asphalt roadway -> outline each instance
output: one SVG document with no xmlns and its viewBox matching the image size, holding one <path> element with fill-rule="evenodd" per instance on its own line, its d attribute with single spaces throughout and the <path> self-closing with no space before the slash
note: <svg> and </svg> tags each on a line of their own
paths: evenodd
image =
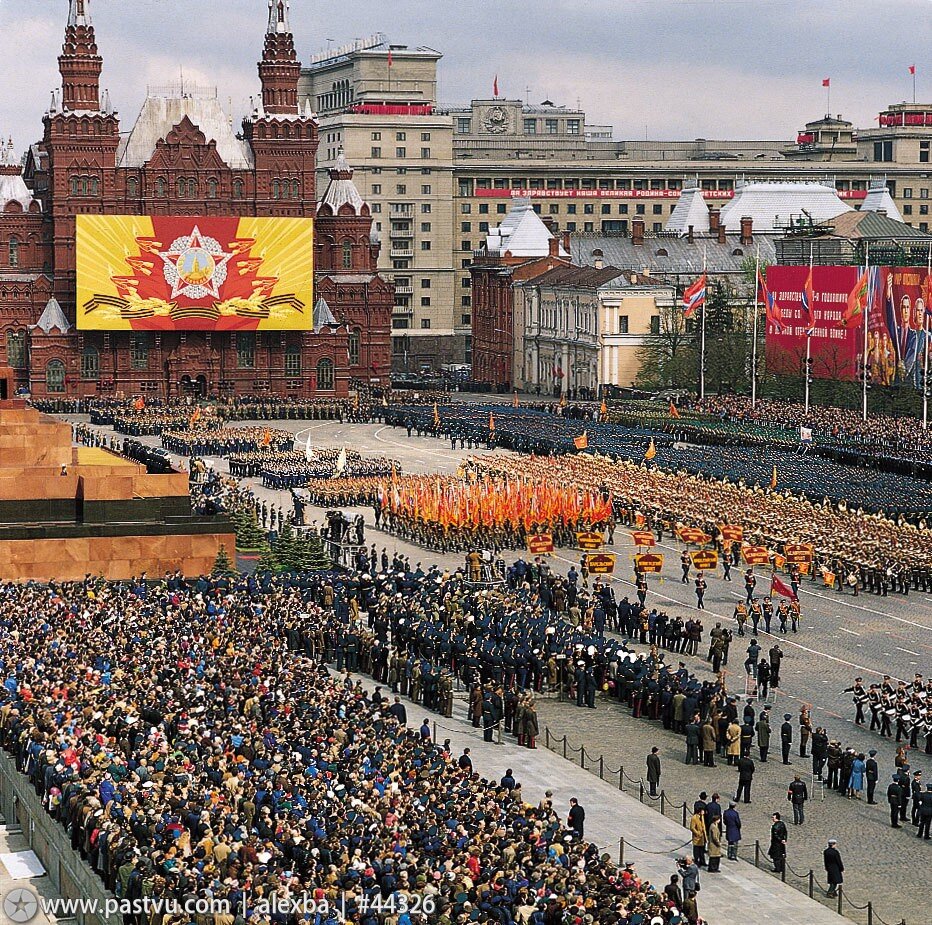
<svg viewBox="0 0 932 925">
<path fill-rule="evenodd" d="M 846 887 L 852 899 L 862 904 L 872 898 L 885 921 L 932 922 L 928 901 L 928 866 L 932 858 L 932 846 L 916 842 L 913 827 L 891 830 L 884 795 L 892 768 L 896 744 L 855 725 L 851 695 L 842 692 L 860 674 L 868 684 L 886 674 L 906 680 L 932 670 L 932 596 L 912 591 L 908 597 L 840 594 L 807 580 L 801 590 L 802 619 L 799 633 L 778 637 L 785 654 L 781 674 L 782 687 L 772 705 L 774 743 L 770 754 L 779 753 L 779 727 L 784 712 L 792 713 L 794 730 L 794 767 L 758 763 L 753 807 L 741 807 L 746 841 L 761 838 L 766 849 L 771 811 L 790 812 L 785 790 L 793 772 L 802 772 L 814 791 L 806 826 L 790 826 L 790 864 L 798 870 L 821 869 L 821 851 L 828 837 L 837 837 L 848 868 Z M 606 765 L 624 764 L 630 775 L 643 776 L 644 757 L 652 744 L 660 745 L 664 768 L 663 785 L 674 799 L 692 801 L 700 789 L 720 790 L 726 802 L 734 784 L 734 771 L 721 763 L 715 771 L 684 766 L 682 739 L 654 723 L 633 719 L 612 701 L 581 718 L 574 706 L 544 699 L 539 705 L 541 726 L 548 725 L 557 736 L 568 733 L 574 745 L 585 743 L 589 755 L 605 754 Z M 277 421 L 260 423 L 294 431 L 298 445 L 347 447 L 366 455 L 385 455 L 399 460 L 405 472 L 454 473 L 464 458 L 486 452 L 452 451 L 446 441 L 406 436 L 405 430 L 376 424 L 357 425 L 334 422 Z M 830 738 L 864 752 L 876 747 L 881 771 L 876 807 L 826 794 L 807 775 L 811 763 L 798 757 L 798 710 L 803 703 L 810 704 L 813 726 L 825 726 Z M 680 544 L 666 540 L 658 549 L 666 554 L 663 575 L 651 577 L 648 604 L 685 616 L 697 616 L 693 585 L 680 583 Z M 710 574 L 702 619 L 706 636 L 716 621 L 734 628 L 733 609 L 744 596 L 740 569 L 734 569 L 732 583 Z M 462 564 L 462 557 L 436 554 L 375 530 L 372 509 L 365 508 L 369 543 L 408 555 L 412 561 L 452 567 Z M 630 556 L 635 552 L 629 536 L 619 528 L 611 551 L 617 552 L 616 598 L 634 597 Z M 736 636 L 731 649 L 729 687 L 739 694 L 744 692 L 744 641 Z M 266 490 L 253 479 L 247 481 L 259 496 L 290 509 L 290 493 Z M 579 550 L 556 550 L 551 564 L 563 572 L 579 560 Z M 926 780 L 932 780 L 932 756 L 910 751 L 911 770 L 923 769 Z M 701 659 L 667 654 L 667 661 L 679 658 L 703 677 L 709 665 Z M 758 592 L 766 593 L 769 573 L 758 569 Z M 759 637 L 765 653 L 774 640 L 763 633 Z M 208 464 L 226 472 L 225 464 L 213 457 Z M 312 516 L 323 519 L 323 510 L 312 509 Z M 510 562 L 521 553 L 517 551 L 505 556 Z M 158 446 L 158 437 L 145 440 Z"/>
</svg>

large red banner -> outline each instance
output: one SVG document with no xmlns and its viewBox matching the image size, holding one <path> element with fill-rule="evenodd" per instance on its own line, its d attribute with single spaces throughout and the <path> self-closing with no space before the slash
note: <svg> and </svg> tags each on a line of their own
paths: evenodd
<svg viewBox="0 0 932 925">
<path fill-rule="evenodd" d="M 806 352 L 806 331 L 812 328 L 810 351 L 814 378 L 855 380 L 861 377 L 864 352 L 864 315 L 850 295 L 856 290 L 865 289 L 868 310 L 867 357 L 872 382 L 881 385 L 910 385 L 921 389 L 925 352 L 932 310 L 932 275 L 921 267 L 871 267 L 864 280 L 864 267 L 848 266 L 812 267 L 812 316 L 802 306 L 810 271 L 809 266 L 771 266 L 767 272 L 767 287 L 780 313 L 772 312 L 767 324 L 766 349 L 768 371 L 779 375 L 803 375 Z M 781 314 L 783 321 L 782 329 L 777 320 Z"/>
<path fill-rule="evenodd" d="M 768 372 L 779 375 L 800 376 L 804 373 L 806 353 L 806 331 L 812 328 L 810 351 L 813 377 L 840 380 L 854 380 L 859 372 L 859 358 L 863 352 L 863 320 L 860 315 L 846 325 L 842 324 L 850 295 L 863 269 L 851 266 L 812 267 L 813 304 L 810 317 L 803 308 L 803 297 L 810 266 L 798 266 L 770 266 L 767 271 L 767 287 L 783 317 L 782 331 L 772 319 L 767 321 L 766 352 Z"/>
</svg>

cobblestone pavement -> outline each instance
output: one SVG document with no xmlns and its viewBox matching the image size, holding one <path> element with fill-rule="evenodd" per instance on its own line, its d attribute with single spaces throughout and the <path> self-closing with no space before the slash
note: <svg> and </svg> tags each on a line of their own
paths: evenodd
<svg viewBox="0 0 932 925">
<path fill-rule="evenodd" d="M 877 749 L 882 778 L 877 791 L 882 805 L 870 806 L 827 792 L 823 803 L 816 790 L 804 827 L 790 826 L 790 864 L 799 871 L 821 870 L 821 854 L 828 837 L 836 837 L 847 866 L 847 886 L 852 900 L 862 904 L 872 897 L 885 921 L 932 922 L 926 899 L 932 846 L 916 842 L 912 826 L 892 831 L 883 797 L 893 763 L 895 744 L 855 725 L 850 694 L 841 693 L 859 673 L 870 683 L 884 674 L 910 679 L 915 671 L 928 675 L 932 669 L 932 596 L 913 591 L 908 597 L 839 594 L 807 581 L 801 593 L 802 620 L 799 634 L 778 638 L 786 655 L 781 673 L 783 689 L 777 693 L 773 710 L 775 734 L 786 711 L 793 715 L 794 733 L 800 704 L 811 703 L 813 724 L 825 726 L 830 737 L 859 750 Z M 569 733 L 574 746 L 585 741 L 588 754 L 604 753 L 606 763 L 616 769 L 621 762 L 633 777 L 641 777 L 646 754 L 653 743 L 659 745 L 664 766 L 663 788 L 691 803 L 700 789 L 733 795 L 735 773 L 732 768 L 700 769 L 684 766 L 680 738 L 645 720 L 633 720 L 615 705 L 601 705 L 582 720 L 571 706 L 548 701 L 541 704 L 541 720 L 558 736 Z M 379 425 L 355 425 L 327 422 L 284 421 L 274 425 L 295 431 L 300 444 L 310 436 L 313 445 L 351 446 L 362 453 L 397 457 L 406 471 L 452 473 L 469 452 L 452 452 L 444 442 L 428 438 L 407 438 L 404 431 Z M 811 764 L 795 757 L 794 767 L 758 763 L 753 804 L 742 811 L 747 841 L 768 840 L 770 812 L 790 810 L 785 791 L 793 770 L 811 770 Z M 692 587 L 679 583 L 679 544 L 666 539 L 659 549 L 668 557 L 664 575 L 652 579 L 647 603 L 683 615 L 697 615 Z M 703 619 L 707 633 L 717 620 L 734 628 L 732 613 L 743 589 L 738 569 L 731 584 L 711 574 Z M 364 509 L 369 541 L 410 556 L 412 560 L 452 567 L 462 563 L 461 555 L 440 556 L 375 530 L 371 510 Z M 618 530 L 614 550 L 618 555 L 615 596 L 633 595 L 630 573 L 631 545 L 626 533 Z M 732 647 L 729 683 L 732 690 L 743 691 L 744 640 L 736 637 Z M 910 752 L 911 765 L 932 780 L 932 759 L 920 752 Z M 551 561 L 561 571 L 578 561 L 578 551 L 558 550 Z M 288 493 L 268 491 L 249 479 L 256 493 L 272 502 L 290 504 Z M 707 671 L 707 664 L 698 659 L 682 656 L 692 671 Z M 758 590 L 767 585 L 767 575 L 758 574 Z M 765 652 L 774 640 L 761 633 Z M 225 471 L 224 463 L 212 459 L 212 464 Z"/>
</svg>

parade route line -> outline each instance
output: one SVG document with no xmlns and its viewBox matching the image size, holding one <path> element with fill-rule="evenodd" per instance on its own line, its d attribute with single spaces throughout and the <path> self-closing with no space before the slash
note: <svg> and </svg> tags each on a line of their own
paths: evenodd
<svg viewBox="0 0 932 925">
<path fill-rule="evenodd" d="M 879 671 L 803 645 L 783 636 L 781 643 L 846 666 L 855 670 L 883 677 L 887 672 Z M 647 594 L 653 594 L 671 603 L 696 609 L 674 598 L 656 591 L 649 589 Z M 707 609 L 703 613 L 723 621 L 732 621 L 732 618 Z M 574 565 L 576 562 L 553 552 L 553 557 Z M 633 585 L 631 581 L 616 576 L 612 576 L 611 580 Z M 765 632 L 760 635 L 769 635 Z"/>
<path fill-rule="evenodd" d="M 809 594 L 831 602 L 842 603 L 847 607 L 855 608 L 865 612 L 884 617 L 908 625 L 928 631 L 932 631 L 932 627 L 903 618 L 898 617 L 892 614 L 858 604 L 838 601 L 838 599 L 818 592 L 802 588 L 800 588 L 802 593 Z"/>
<path fill-rule="evenodd" d="M 894 647 L 899 651 L 903 652 L 919 657 L 921 657 L 920 653 L 902 647 L 896 646 L 898 647 Z"/>
<path fill-rule="evenodd" d="M 861 634 L 854 631 L 849 630 L 843 627 L 839 627 L 839 629 L 843 632 L 847 633 L 854 636 L 861 636 Z"/>
<path fill-rule="evenodd" d="M 383 425 L 374 433 L 374 438 L 380 442 L 390 445 L 405 447 L 404 443 L 398 441 L 383 439 L 380 435 L 386 430 L 390 428 L 390 425 Z M 451 454 L 455 455 L 455 451 L 452 450 L 448 452 L 426 449 L 422 448 L 418 448 L 419 453 L 442 457 L 449 460 Z"/>
</svg>

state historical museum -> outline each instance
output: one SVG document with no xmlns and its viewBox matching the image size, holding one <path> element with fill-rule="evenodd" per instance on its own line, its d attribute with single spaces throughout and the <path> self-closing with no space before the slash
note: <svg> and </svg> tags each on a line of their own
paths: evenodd
<svg viewBox="0 0 932 925">
<path fill-rule="evenodd" d="M 62 80 L 43 119 L 44 135 L 20 163 L 10 146 L 0 150 L 0 382 L 38 397 L 236 395 L 341 396 L 353 382 L 386 382 L 389 371 L 393 286 L 376 273 L 379 244 L 369 209 L 354 184 L 350 167 L 341 156 L 318 203 L 315 179 L 318 126 L 308 104 L 300 111 L 297 91 L 300 72 L 285 0 L 272 0 L 259 70 L 261 98 L 237 135 L 215 92 L 185 86 L 150 91 L 134 126 L 123 134 L 108 92 L 99 90 L 102 66 L 87 0 L 71 0 L 59 68 Z"/>
</svg>

